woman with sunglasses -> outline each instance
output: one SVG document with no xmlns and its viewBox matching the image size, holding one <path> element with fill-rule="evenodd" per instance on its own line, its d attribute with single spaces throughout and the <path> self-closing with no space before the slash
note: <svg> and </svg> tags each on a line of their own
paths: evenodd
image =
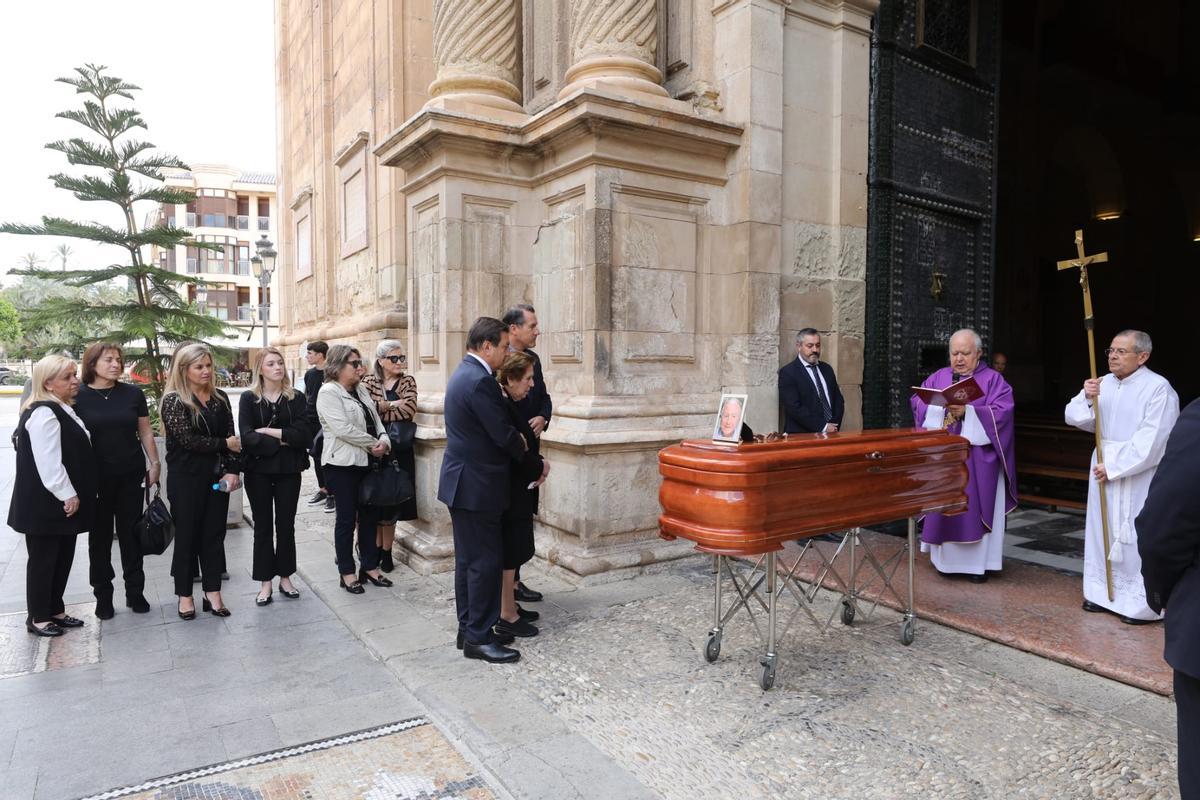
<svg viewBox="0 0 1200 800">
<path fill-rule="evenodd" d="M 360 351 L 347 345 L 335 345 L 329 349 L 325 366 L 326 381 L 319 391 L 316 406 L 324 435 L 322 459 L 328 487 L 338 499 L 335 517 L 334 542 L 341 587 L 352 594 L 365 593 L 361 581 L 368 581 L 377 586 L 391 586 L 392 582 L 380 572 L 376 532 L 383 508 L 358 503 L 360 485 L 368 471 L 371 457 L 379 458 L 390 450 L 390 442 L 384 425 L 361 380 L 365 372 Z M 359 572 L 355 570 L 353 543 L 356 524 L 358 528 Z"/>
<path fill-rule="evenodd" d="M 398 422 L 411 422 L 415 415 L 417 404 L 416 380 L 405 372 L 407 361 L 402 341 L 387 338 L 378 344 L 373 374 L 365 376 L 363 382 L 385 426 Z M 377 543 L 380 549 L 380 563 L 382 571 L 391 572 L 394 567 L 392 552 L 395 536 L 395 524 L 397 520 L 417 519 L 416 496 L 387 512 L 378 528 Z M 392 442 L 393 454 L 415 485 L 415 457 L 411 443 Z"/>
</svg>

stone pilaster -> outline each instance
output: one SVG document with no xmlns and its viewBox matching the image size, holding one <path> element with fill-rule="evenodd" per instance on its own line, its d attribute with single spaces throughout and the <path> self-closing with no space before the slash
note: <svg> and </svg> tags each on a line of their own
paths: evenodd
<svg viewBox="0 0 1200 800">
<path fill-rule="evenodd" d="M 522 113 L 518 69 L 519 35 L 517 0 L 434 0 L 434 52 L 438 75 L 429 88 L 430 105 L 441 107 L 457 102 L 510 112 Z"/>
<path fill-rule="evenodd" d="M 662 74 L 655 65 L 658 42 L 658 0 L 572 0 L 570 25 L 571 65 L 567 71 L 559 97 L 564 98 L 582 88 L 609 86 L 621 93 L 633 93 L 667 98 L 667 91 L 661 86 Z"/>
</svg>

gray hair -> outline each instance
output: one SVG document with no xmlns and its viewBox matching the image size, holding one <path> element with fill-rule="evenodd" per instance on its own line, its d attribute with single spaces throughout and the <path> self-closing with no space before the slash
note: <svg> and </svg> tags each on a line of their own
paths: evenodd
<svg viewBox="0 0 1200 800">
<path fill-rule="evenodd" d="M 324 376 L 325 382 L 336 381 L 341 370 L 352 360 L 352 356 L 357 355 L 361 358 L 361 353 L 356 347 L 340 344 L 329 347 L 327 358 L 324 368 Z"/>
<path fill-rule="evenodd" d="M 982 340 L 979 334 L 971 328 L 964 328 L 956 331 L 949 337 L 948 344 L 952 343 L 953 339 L 963 335 L 969 334 L 972 338 L 977 352 L 982 352 Z"/>
<path fill-rule="evenodd" d="M 820 333 L 815 328 L 807 327 L 799 330 L 796 335 L 795 342 L 797 345 L 802 344 L 803 340 L 807 337 L 815 336 L 820 338 Z"/>
<path fill-rule="evenodd" d="M 1143 331 L 1131 329 L 1127 329 L 1118 333 L 1116 337 L 1129 337 L 1133 339 L 1135 352 L 1148 354 L 1152 352 L 1152 341 L 1150 335 Z"/>
<path fill-rule="evenodd" d="M 384 339 L 378 345 L 375 352 L 374 373 L 378 379 L 382 381 L 384 377 L 381 362 L 392 350 L 399 350 L 403 353 L 405 352 L 404 343 L 397 339 Z"/>
</svg>

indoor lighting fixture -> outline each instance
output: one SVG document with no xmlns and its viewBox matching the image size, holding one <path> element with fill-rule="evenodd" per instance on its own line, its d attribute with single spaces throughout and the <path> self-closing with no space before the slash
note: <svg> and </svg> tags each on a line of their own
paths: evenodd
<svg viewBox="0 0 1200 800">
<path fill-rule="evenodd" d="M 1122 214 L 1118 211 L 1109 211 L 1097 214 L 1096 219 L 1102 221 L 1109 221 L 1119 219 Z"/>
</svg>

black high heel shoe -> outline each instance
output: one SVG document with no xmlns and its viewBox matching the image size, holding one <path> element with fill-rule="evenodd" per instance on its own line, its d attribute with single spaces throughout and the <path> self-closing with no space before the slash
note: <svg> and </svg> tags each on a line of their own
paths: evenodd
<svg viewBox="0 0 1200 800">
<path fill-rule="evenodd" d="M 367 580 L 373 585 L 379 587 L 391 587 L 394 585 L 392 581 L 385 576 L 375 577 L 365 570 L 360 570 L 359 577 L 359 581 Z"/>
<path fill-rule="evenodd" d="M 202 603 L 202 610 L 218 617 L 227 617 L 231 616 L 231 613 L 227 607 L 223 606 L 218 608 L 213 606 L 208 598 L 205 597 Z"/>
<path fill-rule="evenodd" d="M 365 594 L 365 589 L 360 582 L 356 581 L 354 583 L 347 585 L 343 578 L 339 577 L 339 585 L 348 592 L 352 594 Z"/>
<path fill-rule="evenodd" d="M 184 620 L 194 620 L 196 616 L 196 611 L 194 605 L 192 609 L 188 611 L 185 611 L 177 607 L 178 616 Z"/>
</svg>

